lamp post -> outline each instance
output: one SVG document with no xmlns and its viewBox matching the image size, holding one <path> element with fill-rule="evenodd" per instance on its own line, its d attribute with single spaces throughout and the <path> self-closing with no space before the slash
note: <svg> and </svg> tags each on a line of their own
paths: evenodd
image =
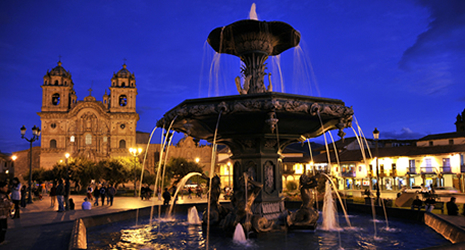
<svg viewBox="0 0 465 250">
<path fill-rule="evenodd" d="M 373 137 L 375 141 L 375 146 L 376 164 L 376 168 L 377 180 L 376 191 L 377 199 L 376 204 L 379 205 L 380 199 L 380 194 L 379 179 L 379 175 L 378 158 L 378 146 L 379 132 L 376 127 L 375 130 L 373 132 Z"/>
<path fill-rule="evenodd" d="M 142 148 L 130 148 L 129 151 L 134 157 L 134 197 L 137 197 L 136 180 L 137 182 L 136 168 L 136 164 L 137 156 L 139 156 L 142 152 Z"/>
<path fill-rule="evenodd" d="M 11 181 L 11 180 L 14 176 L 14 171 L 15 173 L 14 169 L 15 171 L 14 167 L 15 159 L 16 161 L 17 157 L 18 156 L 14 155 L 11 157 L 12 161 L 11 166 L 7 173 L 8 175 L 8 180 Z"/>
<path fill-rule="evenodd" d="M 39 139 L 40 134 L 41 130 L 34 125 L 32 129 L 33 136 L 29 139 L 25 137 L 26 130 L 27 130 L 25 126 L 23 125 L 20 129 L 21 133 L 21 137 L 30 143 L 30 156 L 29 173 L 29 177 L 28 198 L 27 203 L 29 204 L 33 203 L 32 200 L 32 143 L 37 140 Z"/>
<path fill-rule="evenodd" d="M 69 168 L 68 159 L 70 155 L 71 154 L 67 153 L 65 154 L 66 160 L 66 171 L 65 188 L 65 210 L 69 210 L 69 199 L 70 191 Z"/>
</svg>

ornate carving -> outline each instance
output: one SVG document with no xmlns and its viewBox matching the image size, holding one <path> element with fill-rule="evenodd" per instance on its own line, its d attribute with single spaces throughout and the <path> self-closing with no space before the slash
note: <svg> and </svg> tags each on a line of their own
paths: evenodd
<svg viewBox="0 0 465 250">
<path fill-rule="evenodd" d="M 289 101 L 285 102 L 283 106 L 284 106 L 284 110 L 288 111 L 289 112 L 308 112 L 309 108 L 308 104 L 302 102 L 294 101 Z"/>
<path fill-rule="evenodd" d="M 270 149 L 275 147 L 277 144 L 277 140 L 269 139 L 268 138 L 265 142 L 265 148 L 270 148 Z"/>
<path fill-rule="evenodd" d="M 269 194 L 271 194 L 275 189 L 275 170 L 274 172 L 275 167 L 273 163 L 270 161 L 266 161 L 264 165 L 264 171 L 265 181 L 264 190 Z"/>
<path fill-rule="evenodd" d="M 279 119 L 276 118 L 276 113 L 274 112 L 270 112 L 269 115 L 270 118 L 264 121 L 270 126 L 271 133 L 275 133 L 274 132 L 276 128 L 277 122 L 278 124 Z"/>
</svg>

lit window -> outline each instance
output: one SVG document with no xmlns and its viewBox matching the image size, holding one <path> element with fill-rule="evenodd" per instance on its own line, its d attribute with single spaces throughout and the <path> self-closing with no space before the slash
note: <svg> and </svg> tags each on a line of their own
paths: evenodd
<svg viewBox="0 0 465 250">
<path fill-rule="evenodd" d="M 85 138 L 85 141 L 86 145 L 91 145 L 92 143 L 92 135 L 91 134 L 87 134 Z"/>
<path fill-rule="evenodd" d="M 70 142 L 75 142 L 75 136 L 71 136 L 70 138 Z"/>
</svg>

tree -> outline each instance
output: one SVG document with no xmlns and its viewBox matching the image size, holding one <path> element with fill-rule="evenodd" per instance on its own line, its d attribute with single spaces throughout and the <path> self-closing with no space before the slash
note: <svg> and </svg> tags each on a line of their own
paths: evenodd
<svg viewBox="0 0 465 250">
<path fill-rule="evenodd" d="M 125 183 L 132 179 L 133 175 L 131 171 L 133 164 L 128 157 L 120 157 L 118 158 L 106 159 L 99 162 L 98 166 L 102 171 L 103 175 L 102 176 L 109 184 L 114 185 L 115 189 L 120 183 Z"/>
<path fill-rule="evenodd" d="M 73 158 L 68 160 L 70 176 L 70 180 L 74 181 L 77 187 L 76 189 L 82 192 L 86 192 L 86 187 L 90 184 L 92 180 L 100 180 L 102 177 L 102 172 L 97 166 L 94 162 L 86 158 L 81 157 L 79 158 Z"/>
<path fill-rule="evenodd" d="M 198 163 L 191 161 L 187 161 L 185 158 L 179 157 L 175 158 L 171 158 L 168 163 L 166 167 L 167 167 L 167 173 L 170 177 L 174 177 L 178 179 L 182 178 L 189 173 L 193 172 L 197 172 L 202 173 L 202 168 Z"/>
</svg>

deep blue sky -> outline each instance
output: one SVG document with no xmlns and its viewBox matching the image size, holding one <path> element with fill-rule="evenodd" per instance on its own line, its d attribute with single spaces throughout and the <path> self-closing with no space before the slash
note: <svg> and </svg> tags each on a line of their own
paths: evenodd
<svg viewBox="0 0 465 250">
<path fill-rule="evenodd" d="M 214 53 L 205 41 L 211 30 L 248 17 L 253 2 L 260 20 L 287 22 L 300 32 L 302 37 L 301 50 L 288 50 L 281 55 L 285 92 L 340 99 L 353 108 L 357 119 L 365 134 L 371 138 L 371 133 L 376 126 L 382 138 L 415 139 L 430 134 L 455 132 L 455 117 L 465 109 L 465 1 L 366 0 L 352 1 L 340 0 L 318 1 L 180 1 L 44 1 L 0 1 L 0 152 L 11 152 L 28 148 L 27 142 L 21 139 L 19 128 L 25 124 L 30 137 L 32 125 L 40 125 L 41 87 L 45 73 L 56 66 L 60 56 L 64 68 L 71 72 L 79 101 L 88 95 L 88 88 L 93 87 L 92 95 L 101 100 L 113 74 L 121 69 L 125 59 L 129 70 L 135 74 L 138 89 L 137 110 L 140 115 L 138 130 L 149 132 L 164 113 L 185 99 L 212 96 L 237 94 L 233 78 L 239 74 L 240 60 L 229 56 L 222 56 L 220 62 L 219 85 L 209 83 L 209 72 Z M 272 78 L 276 91 L 282 91 L 278 78 Z M 275 77 L 275 65 L 270 57 L 268 67 Z M 350 129 L 345 130 L 349 137 L 354 135 Z M 303 64 L 303 73 L 295 74 Z M 298 58 L 305 58 L 305 64 L 299 62 Z M 294 55 L 294 51 L 301 51 L 300 56 Z"/>
</svg>

